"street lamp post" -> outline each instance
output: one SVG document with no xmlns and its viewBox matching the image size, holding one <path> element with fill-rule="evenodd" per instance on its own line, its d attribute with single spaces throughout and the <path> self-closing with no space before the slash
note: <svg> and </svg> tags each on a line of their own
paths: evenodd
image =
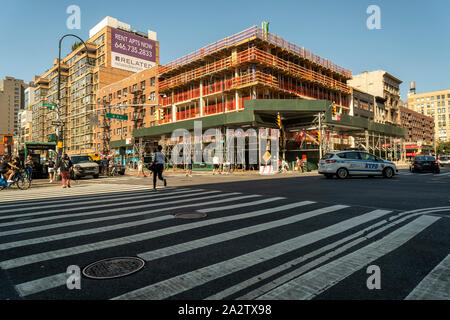
<svg viewBox="0 0 450 320">
<path fill-rule="evenodd" d="M 72 34 L 64 34 L 59 41 L 58 67 L 58 81 L 56 111 L 57 129 L 56 133 L 57 137 L 57 148 L 59 156 L 61 156 L 61 155 L 63 148 L 59 148 L 58 144 L 61 140 L 61 130 L 64 126 L 64 123 L 61 122 L 61 96 L 60 92 L 61 82 L 61 48 L 62 40 L 66 37 L 71 36 L 75 37 L 81 41 L 85 47 L 86 51 L 86 59 L 87 65 L 90 65 L 89 60 L 88 53 L 88 49 L 86 44 L 79 36 Z M 64 134 L 62 134 L 62 139 L 64 139 Z"/>
</svg>

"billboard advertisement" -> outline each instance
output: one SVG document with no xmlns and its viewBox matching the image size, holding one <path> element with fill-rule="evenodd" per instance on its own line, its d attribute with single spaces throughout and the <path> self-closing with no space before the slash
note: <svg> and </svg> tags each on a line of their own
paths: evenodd
<svg viewBox="0 0 450 320">
<path fill-rule="evenodd" d="M 112 28 L 111 31 L 111 63 L 112 67 L 134 72 L 138 72 L 152 67 L 156 65 L 156 51 L 155 49 L 156 41 L 145 38 L 120 30 Z"/>
</svg>

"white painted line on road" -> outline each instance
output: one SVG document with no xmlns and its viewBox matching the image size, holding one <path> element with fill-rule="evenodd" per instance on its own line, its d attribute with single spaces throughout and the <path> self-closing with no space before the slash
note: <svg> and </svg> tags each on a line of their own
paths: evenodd
<svg viewBox="0 0 450 320">
<path fill-rule="evenodd" d="M 28 206 L 24 208 L 19 208 L 6 210 L 2 210 L 1 214 L 5 213 L 20 212 L 24 210 L 41 210 L 53 208 L 60 208 L 55 211 L 62 211 L 66 212 L 66 209 L 61 209 L 66 205 L 70 203 L 81 203 L 76 209 L 82 209 L 85 207 L 82 205 L 90 205 L 96 203 L 101 203 L 106 204 L 109 198 L 103 197 L 97 197 L 93 200 L 80 199 L 56 202 L 54 204 L 34 206 Z M 142 195 L 136 194 L 129 194 L 121 196 L 119 195 L 114 196 L 110 201 L 118 201 L 134 199 L 151 199 L 156 197 L 160 197 L 159 199 L 163 200 L 165 196 L 169 196 L 173 195 L 205 191 L 204 189 L 199 189 L 195 190 L 178 191 L 164 194 L 152 193 L 147 193 Z M 52 211 L 48 211 L 44 213 L 40 212 L 36 212 L 27 214 L 10 215 L 4 216 L 0 216 L 0 220 L 23 217 L 35 216 L 45 214 Z M 86 209 L 95 208 L 93 207 L 87 207 Z"/>
<path fill-rule="evenodd" d="M 448 255 L 419 283 L 405 299 L 406 300 L 450 300 L 450 255 Z"/>
<path fill-rule="evenodd" d="M 407 220 L 423 214 L 429 214 L 435 212 L 442 212 L 442 209 L 418 212 L 420 210 L 414 210 L 409 212 L 405 212 L 395 217 L 391 217 L 390 222 L 381 221 L 345 238 L 307 254 L 304 256 L 285 263 L 285 264 L 259 275 L 251 279 L 247 280 L 248 285 L 255 284 L 266 278 L 271 277 L 277 273 L 291 268 L 295 265 L 304 261 L 315 257 L 327 251 L 332 250 L 326 254 L 276 279 L 272 278 L 270 282 L 265 284 L 260 287 L 253 290 L 236 299 L 251 300 L 299 276 L 332 258 L 361 243 L 380 234 L 386 230 Z M 233 286 L 206 299 L 221 299 L 239 290 L 244 289 L 243 285 L 238 284 L 233 291 Z M 450 211 L 448 207 L 445 211 Z"/>
<path fill-rule="evenodd" d="M 28 210 L 32 208 L 35 209 L 35 208 L 40 209 L 43 205 L 47 205 L 55 203 L 64 204 L 68 204 L 94 200 L 100 199 L 107 200 L 111 198 L 115 199 L 119 199 L 128 197 L 132 196 L 149 195 L 157 195 L 149 189 L 137 189 L 139 190 L 123 191 L 117 191 L 111 190 L 111 192 L 107 194 L 96 194 L 88 195 L 84 194 L 80 195 L 75 195 L 72 197 L 45 199 L 41 200 L 39 199 L 27 201 L 23 200 L 19 202 L 2 204 L 1 206 L 4 210 L 0 213 L 9 212 L 5 209 L 12 208 L 16 208 L 19 206 L 25 206 L 24 209 Z M 181 188 L 170 192 L 170 194 L 175 194 L 183 192 L 192 192 L 201 191 L 205 189 L 193 189 Z"/>
<path fill-rule="evenodd" d="M 303 201 L 301 202 L 293 203 L 281 206 L 250 212 L 242 214 L 218 218 L 198 222 L 175 226 L 149 232 L 145 234 L 141 234 L 139 238 L 146 237 L 142 240 L 146 240 L 175 233 L 211 225 L 226 222 L 249 218 L 281 211 L 289 210 L 303 206 L 313 204 L 316 202 L 308 201 Z M 19 285 L 22 288 L 33 288 L 33 293 L 39 292 L 40 284 L 45 283 L 48 287 L 47 289 L 43 289 L 42 291 L 64 285 L 66 281 L 55 281 L 50 284 L 45 282 L 45 279 L 58 276 L 57 274 L 52 276 L 27 282 Z"/>
<path fill-rule="evenodd" d="M 25 190 L 11 190 L 7 192 L 2 191 L 2 197 L 0 203 L 5 203 L 13 201 L 20 201 L 40 199 L 48 198 L 49 199 L 69 197 L 88 194 L 89 192 L 98 193 L 109 193 L 112 191 L 125 191 L 146 190 L 150 190 L 150 186 L 145 186 L 113 184 L 105 184 L 100 187 L 99 185 L 81 185 L 79 186 L 75 185 L 70 188 L 47 187 Z"/>
<path fill-rule="evenodd" d="M 139 226 L 152 223 L 167 220 L 175 218 L 170 215 L 163 216 L 146 219 L 125 223 L 110 226 L 87 229 L 71 232 L 36 238 L 5 243 L 0 244 L 0 250 L 6 250 L 14 248 L 21 247 L 34 244 L 41 244 L 47 242 L 65 239 L 90 235 L 105 232 L 127 228 L 135 226 Z"/>
<path fill-rule="evenodd" d="M 297 215 L 275 221 L 260 224 L 220 234 L 183 243 L 169 247 L 143 253 L 137 255 L 141 258 L 147 261 L 150 261 L 188 251 L 193 250 L 210 245 L 231 240 L 236 238 L 245 236 L 270 229 L 276 228 L 282 226 L 295 223 L 314 217 L 324 214 L 337 211 L 349 207 L 344 205 L 336 205 L 301 213 Z"/>
<path fill-rule="evenodd" d="M 258 298 L 260 300 L 287 300 L 302 300 L 311 299 L 338 283 L 367 265 L 400 247 L 424 230 L 440 219 L 440 218 L 428 216 L 422 216 L 400 228 L 394 231 L 385 237 L 345 256 L 330 262 L 288 282 L 266 293 Z"/>
<path fill-rule="evenodd" d="M 164 299 L 204 284 L 208 282 L 231 274 L 236 272 L 301 248 L 319 241 L 346 231 L 357 226 L 383 216 L 385 212 L 377 214 L 370 212 L 316 231 L 293 238 L 234 258 L 198 269 L 130 292 L 129 292 L 113 299 L 118 300 L 122 299 L 129 300 L 146 299 L 159 300 Z"/>
<path fill-rule="evenodd" d="M 285 199 L 284 197 L 273 197 L 275 198 L 270 198 L 256 201 L 252 202 L 248 202 L 240 204 L 229 205 L 227 206 L 216 207 L 205 209 L 200 209 L 196 211 L 203 213 L 207 213 L 221 211 L 227 210 L 244 207 L 248 206 L 252 206 L 270 202 Z"/>
<path fill-rule="evenodd" d="M 156 232 L 151 231 L 127 236 L 83 245 L 67 248 L 40 253 L 18 258 L 8 260 L 0 262 L 0 268 L 7 269 L 15 268 L 30 264 L 78 254 L 95 251 L 103 249 L 132 243 L 151 239 L 155 237 Z M 202 205 L 207 205 L 224 202 L 247 199 L 257 195 L 250 195 L 248 196 L 243 196 L 201 203 L 200 204 L 186 205 L 181 206 L 182 208 L 191 207 Z M 163 207 L 160 211 L 169 209 Z M 178 225 L 178 230 L 180 229 Z"/>
<path fill-rule="evenodd" d="M 169 210 L 182 208 L 188 206 L 201 206 L 205 203 L 199 203 L 199 204 L 160 208 L 156 209 L 141 211 L 134 213 L 127 213 L 119 215 L 104 217 L 89 219 L 78 220 L 47 225 L 32 227 L 24 227 L 17 229 L 0 232 L 0 236 L 3 236 L 15 234 L 21 234 L 29 232 L 39 231 L 46 230 L 63 227 L 95 222 L 111 220 L 116 220 L 116 219 L 133 217 L 166 211 Z M 238 193 L 232 193 L 228 194 L 223 194 L 215 195 L 193 199 L 188 200 L 184 199 L 180 200 L 167 202 L 162 204 L 163 205 L 182 203 L 188 201 L 193 201 L 214 198 L 240 194 Z M 49 218 L 45 218 L 35 219 L 33 221 L 39 220 L 40 221 L 46 221 L 53 220 L 54 216 Z M 91 215 L 87 213 L 83 213 L 76 215 L 70 215 L 70 218 L 80 216 Z M 112 212 L 111 210 L 107 210 L 104 212 L 99 213 Z M 123 209 L 117 209 L 118 212 L 125 210 Z M 214 191 L 210 191 L 202 194 L 215 192 Z M 31 220 L 27 220 L 22 222 L 25 223 Z M 221 202 L 220 200 L 216 200 L 216 202 Z M 150 206 L 154 207 L 155 205 Z"/>
<path fill-rule="evenodd" d="M 208 191 L 195 194 L 171 196 L 162 198 L 146 199 L 134 202 L 133 201 L 121 203 L 119 208 L 116 204 L 111 208 L 107 209 L 103 209 L 105 206 L 101 207 L 102 209 L 88 211 L 75 214 L 67 214 L 67 213 L 80 210 L 79 208 L 67 209 L 62 208 L 55 210 L 51 210 L 38 213 L 19 215 L 20 218 L 28 216 L 43 215 L 55 212 L 63 212 L 65 214 L 38 218 L 29 219 L 25 220 L 0 223 L 0 227 L 6 227 L 31 223 L 70 218 L 103 214 L 104 213 L 111 213 L 134 209 L 144 209 L 150 206 L 163 206 L 169 204 L 184 202 L 189 202 L 204 199 L 206 200 L 210 198 L 221 197 L 225 196 L 221 194 L 217 195 L 213 195 L 197 198 L 190 198 L 167 202 L 163 201 L 169 199 L 182 198 L 188 196 L 202 195 L 215 193 L 219 193 L 219 191 Z M 146 203 L 143 205 L 138 205 L 122 207 L 123 205 L 132 203 Z M 89 209 L 99 208 L 99 206 L 91 206 L 93 207 L 82 208 L 86 210 Z M 0 236 L 6 235 L 2 232 L 0 232 Z M 227 195 L 234 194 L 231 193 Z M 152 203 L 156 201 L 157 203 Z"/>
<path fill-rule="evenodd" d="M 21 297 L 24 297 L 36 293 L 51 289 L 60 286 L 65 285 L 67 281 L 69 275 L 66 273 L 62 273 L 54 275 L 23 283 L 15 286 L 15 288 L 18 292 Z"/>
</svg>

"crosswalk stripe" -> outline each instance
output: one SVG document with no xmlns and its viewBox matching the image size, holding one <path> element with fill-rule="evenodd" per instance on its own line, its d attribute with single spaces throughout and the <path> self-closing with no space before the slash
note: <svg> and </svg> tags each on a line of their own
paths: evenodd
<svg viewBox="0 0 450 320">
<path fill-rule="evenodd" d="M 78 220 L 53 224 L 31 227 L 17 229 L 0 232 L 0 236 L 3 236 L 17 234 L 22 234 L 30 232 L 46 230 L 63 227 L 76 225 L 102 221 L 114 220 L 122 218 L 126 218 L 133 217 L 166 211 L 179 209 L 184 207 L 201 206 L 207 204 L 211 204 L 223 202 L 225 200 L 215 200 L 215 201 L 204 203 L 199 203 L 188 205 L 185 204 L 180 206 L 168 207 L 149 210 L 141 211 L 134 213 L 128 213 L 112 216 L 89 219 Z M 228 194 L 212 195 L 211 196 L 194 199 L 185 199 L 163 203 L 159 205 L 165 205 L 181 203 L 188 201 L 192 201 L 233 195 L 237 195 L 240 193 L 232 193 Z M 95 214 L 99 214 L 99 212 L 76 214 L 68 216 L 61 216 L 70 218 Z M 40 221 L 46 221 L 53 220 L 54 217 L 47 218 L 33 219 L 33 222 Z M 101 211 L 100 213 L 111 212 L 111 210 Z M 21 221 L 23 224 L 32 220 Z M 119 212 L 124 209 L 120 209 L 114 210 Z M 155 207 L 154 203 L 151 207 Z M 205 193 L 212 193 L 212 191 Z"/>
<path fill-rule="evenodd" d="M 416 287 L 404 300 L 450 300 L 450 255 L 447 255 Z"/>
<path fill-rule="evenodd" d="M 385 237 L 364 247 L 315 269 L 280 286 L 259 297 L 260 300 L 274 299 L 278 300 L 283 299 L 298 299 L 302 300 L 311 299 L 377 259 L 393 251 L 403 245 L 435 222 L 441 218 L 428 216 L 422 216 L 400 228 L 394 231 Z"/>
<path fill-rule="evenodd" d="M 68 277 L 67 272 L 58 274 L 35 280 L 20 284 L 15 286 L 15 288 L 22 298 L 23 297 L 36 293 L 54 288 L 56 283 L 59 286 L 66 284 Z"/>
<path fill-rule="evenodd" d="M 104 213 L 111 213 L 123 211 L 124 207 L 116 207 L 115 208 L 95 210 L 87 211 L 75 214 L 68 214 L 69 212 L 78 211 L 79 208 L 66 209 L 62 208 L 54 210 L 49 210 L 44 212 L 29 214 L 32 215 L 42 215 L 54 212 L 64 212 L 64 214 L 40 218 L 36 218 L 18 221 L 0 223 L 0 227 L 6 227 L 37 222 L 56 220 L 63 218 L 71 218 L 85 216 L 98 215 Z M 174 201 L 164 202 L 167 198 L 174 199 L 188 196 L 192 196 L 192 194 L 186 195 L 179 195 L 171 197 L 150 199 L 146 199 L 134 202 L 125 202 L 120 204 L 123 205 L 133 203 L 146 203 L 142 205 L 129 206 L 125 209 L 143 209 L 152 206 L 172 204 L 183 202 L 187 202 L 213 198 L 236 194 L 237 193 L 229 193 L 227 194 L 210 195 L 204 197 L 183 199 Z M 218 193 L 218 191 L 206 191 L 201 193 L 204 195 L 207 194 Z M 98 206 L 85 208 L 83 209 L 98 208 Z M 28 216 L 26 215 L 19 215 L 20 218 Z M 150 204 L 156 201 L 160 202 L 156 204 Z M 0 236 L 5 235 L 3 232 L 0 232 Z M 104 205 L 103 208 L 108 206 Z"/>
<path fill-rule="evenodd" d="M 166 228 L 145 233 L 137 236 L 145 237 L 146 238 L 141 240 L 147 240 L 158 237 L 189 230 L 205 226 L 227 222 L 234 221 L 247 218 L 254 217 L 281 211 L 289 210 L 300 207 L 316 203 L 311 201 L 303 201 L 275 207 L 259 210 L 242 214 L 211 219 L 203 221 L 181 225 Z M 34 287 L 33 283 L 40 283 L 42 279 L 37 279 L 20 285 L 18 286 L 29 287 Z M 65 282 L 53 282 L 52 288 L 60 286 L 65 284 Z"/>
<path fill-rule="evenodd" d="M 435 210 L 427 211 L 415 210 L 407 212 L 403 212 L 394 218 L 387 221 L 383 220 L 347 237 L 307 254 L 304 256 L 285 263 L 285 264 L 266 272 L 246 281 L 246 283 L 242 283 L 226 289 L 207 298 L 208 299 L 221 299 L 249 286 L 255 284 L 268 277 L 272 277 L 271 281 L 245 294 L 237 299 L 249 300 L 257 297 L 284 283 L 293 279 L 323 263 L 326 261 L 367 240 L 375 237 L 393 226 L 403 223 L 404 221 L 426 213 L 442 212 L 441 208 Z M 330 250 L 332 251 L 304 265 L 275 279 L 273 277 L 276 274 L 306 260 L 316 257 Z M 443 211 L 450 211 L 449 207 Z"/>
<path fill-rule="evenodd" d="M 361 242 L 366 241 L 367 237 L 367 231 L 386 223 L 386 221 L 381 221 L 340 240 L 320 248 L 305 255 L 290 261 L 288 261 L 281 265 L 256 276 L 248 279 L 235 285 L 218 292 L 213 295 L 206 298 L 208 300 L 219 300 L 231 295 L 245 288 L 247 288 L 260 282 L 281 272 L 291 268 L 295 265 L 304 261 L 314 258 L 317 258 L 311 262 L 303 266 L 276 279 L 272 279 L 271 282 L 266 284 L 247 293 L 243 296 L 236 298 L 246 300 L 254 299 L 258 296 L 281 284 L 298 276 L 308 270 L 322 263 L 330 258 L 339 254 Z M 371 212 L 374 214 L 388 214 L 393 211 L 381 210 L 376 210 Z M 317 257 L 321 254 L 331 250 L 333 250 L 325 255 L 318 258 Z"/>
<path fill-rule="evenodd" d="M 359 225 L 378 218 L 384 215 L 385 213 L 374 214 L 370 212 L 316 231 L 257 250 L 240 256 L 195 270 L 127 293 L 114 298 L 118 300 L 121 299 L 131 300 L 140 299 L 153 299 L 157 300 L 164 299 L 199 286 L 208 282 L 233 273 L 293 251 L 311 244 L 323 239 L 346 231 Z"/>
<path fill-rule="evenodd" d="M 82 230 L 78 231 L 65 233 L 42 237 L 5 243 L 0 244 L 0 250 L 5 250 L 25 246 L 35 244 L 39 244 L 47 242 L 70 238 L 90 235 L 109 231 L 122 229 L 142 225 L 167 220 L 175 218 L 170 215 L 163 216 L 146 219 L 125 223 L 110 226 L 87 229 Z"/>
<path fill-rule="evenodd" d="M 98 194 L 103 193 L 109 193 L 113 191 L 122 191 L 145 190 L 150 190 L 150 186 L 144 186 L 120 184 L 103 184 L 101 185 L 76 185 L 66 189 L 54 187 L 44 187 L 35 189 L 23 190 L 13 190 L 6 192 L 2 191 L 2 196 L 1 203 L 15 201 L 35 199 L 52 198 L 60 198 L 86 194 L 86 192 L 93 191 Z"/>
<path fill-rule="evenodd" d="M 36 216 L 41 215 L 47 214 L 53 212 L 57 212 L 61 211 L 68 212 L 72 210 L 64 209 L 64 205 L 68 203 L 58 202 L 50 205 L 46 205 L 31 207 L 21 208 L 6 210 L 2 210 L 2 213 L 7 213 L 22 212 L 25 210 L 40 210 L 41 212 L 36 212 L 31 213 L 23 214 L 0 216 L 0 220 L 22 217 Z M 199 193 L 205 190 L 202 189 L 193 191 L 191 190 L 186 191 L 172 192 L 168 194 L 149 193 L 141 195 L 134 195 L 123 197 L 118 196 L 110 201 L 119 201 L 132 200 L 142 199 L 152 201 L 153 199 L 158 200 L 170 199 L 172 195 L 182 195 L 178 197 L 184 197 L 188 196 L 192 193 Z M 81 204 L 74 209 L 72 211 L 83 209 L 88 210 L 92 208 L 98 208 L 98 206 L 91 206 L 89 205 L 101 203 L 105 204 L 109 200 L 102 198 L 98 200 L 84 201 L 86 200 L 81 201 Z M 120 204 L 138 203 L 144 201 L 130 201 L 128 202 L 121 202 Z M 51 210 L 42 212 L 43 209 L 49 209 L 52 208 L 59 208 L 55 210 Z M 79 200 L 75 200 L 75 202 L 80 202 Z M 109 204 L 113 205 L 114 203 Z M 216 193 L 219 191 L 215 191 Z"/>
<path fill-rule="evenodd" d="M 341 204 L 302 213 L 297 215 L 279 220 L 260 224 L 220 234 L 168 247 L 140 254 L 137 255 L 146 261 L 150 261 L 188 251 L 230 240 L 274 228 L 302 221 L 313 217 L 347 208 L 349 207 Z"/>
<path fill-rule="evenodd" d="M 217 207 L 205 209 L 201 209 L 197 210 L 198 212 L 205 213 L 227 210 L 244 207 L 249 206 L 253 206 L 261 204 L 279 200 L 286 199 L 283 197 L 275 197 L 271 198 L 250 202 L 225 206 Z"/>
<path fill-rule="evenodd" d="M 6 270 L 38 262 L 45 261 L 68 256 L 78 254 L 89 252 L 112 247 L 123 245 L 146 240 L 153 238 L 156 232 L 151 231 L 138 234 L 131 235 L 124 237 L 111 239 L 94 243 L 87 244 L 68 248 L 50 251 L 4 261 L 0 262 L 0 267 Z M 248 196 L 243 196 L 212 201 L 211 202 L 197 203 L 189 205 L 180 206 L 183 208 L 202 205 L 206 205 L 230 201 L 246 199 L 256 196 L 257 195 L 250 195 Z M 167 208 L 163 208 L 158 211 L 169 210 Z"/>
<path fill-rule="evenodd" d="M 120 199 L 132 196 L 149 195 L 157 195 L 152 191 L 148 190 L 139 190 L 120 192 L 111 191 L 108 195 L 101 194 L 97 195 L 80 195 L 82 196 L 75 195 L 72 197 L 67 198 L 47 199 L 40 200 L 22 201 L 16 202 L 12 204 L 2 204 L 2 209 L 1 213 L 12 212 L 14 211 L 9 211 L 9 207 L 15 209 L 19 206 L 26 206 L 24 209 L 28 210 L 33 209 L 41 209 L 44 205 L 58 204 L 60 205 L 65 204 L 76 203 L 100 199 L 104 200 L 113 199 Z M 170 194 L 180 193 L 185 192 L 192 192 L 201 191 L 205 189 L 193 189 L 181 188 L 170 192 Z"/>
</svg>

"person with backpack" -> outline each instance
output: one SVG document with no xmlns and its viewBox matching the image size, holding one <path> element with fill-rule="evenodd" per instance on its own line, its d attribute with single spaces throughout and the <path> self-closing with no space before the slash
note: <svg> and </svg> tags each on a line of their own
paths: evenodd
<svg viewBox="0 0 450 320">
<path fill-rule="evenodd" d="M 163 184 L 166 188 L 167 184 L 166 178 L 165 180 L 162 175 L 164 168 L 164 166 L 166 159 L 165 155 L 161 152 L 163 147 L 159 145 L 157 148 L 158 151 L 154 154 L 152 162 L 153 162 L 152 166 L 153 172 L 153 190 L 156 191 L 156 188 L 157 178 L 165 183 Z"/>
<path fill-rule="evenodd" d="M 59 160 L 58 166 L 57 166 L 60 170 L 61 175 L 63 184 L 63 188 L 69 187 L 70 189 L 70 176 L 73 165 L 70 159 L 67 154 L 63 154 L 65 155 Z"/>
</svg>

